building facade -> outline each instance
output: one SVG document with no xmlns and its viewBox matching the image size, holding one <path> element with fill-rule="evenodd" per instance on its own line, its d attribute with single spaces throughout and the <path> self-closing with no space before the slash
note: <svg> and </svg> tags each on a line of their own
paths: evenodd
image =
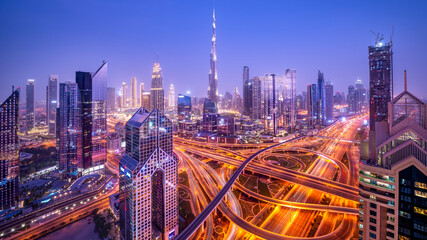
<svg viewBox="0 0 427 240">
<path fill-rule="evenodd" d="M 33 79 L 28 79 L 26 87 L 26 132 L 31 131 L 35 126 L 35 88 L 34 90 L 35 84 L 35 80 Z"/>
<path fill-rule="evenodd" d="M 191 118 L 191 112 L 192 108 L 191 97 L 180 94 L 178 94 L 178 103 L 177 107 L 178 119 L 179 121 L 186 120 L 190 120 Z"/>
<path fill-rule="evenodd" d="M 178 171 L 177 160 L 173 152 L 172 127 L 172 123 L 160 110 L 156 109 L 151 112 L 141 108 L 132 117 L 126 124 L 126 153 L 120 161 L 119 167 L 120 185 L 120 201 L 119 205 L 120 215 L 120 239 L 160 239 L 164 240 L 173 239 L 178 233 L 178 194 L 177 179 Z"/>
<path fill-rule="evenodd" d="M 115 88 L 111 87 L 108 87 L 107 90 L 107 109 L 109 113 L 112 112 L 114 112 L 116 109 L 116 99 Z"/>
<path fill-rule="evenodd" d="M 149 109 L 159 109 L 160 111 L 164 111 L 165 107 L 164 91 L 163 86 L 162 72 L 159 63 L 155 63 L 153 69 L 151 85 L 150 96 L 150 100 L 151 108 Z"/>
<path fill-rule="evenodd" d="M 217 106 L 218 103 L 218 95 L 219 97 L 218 90 L 218 83 L 217 66 L 217 62 L 216 41 L 216 35 L 215 10 L 213 13 L 212 38 L 212 43 L 210 57 L 210 64 L 209 79 L 208 98 L 212 100 Z"/>
<path fill-rule="evenodd" d="M 392 69 L 392 49 L 390 44 L 384 44 L 380 42 L 375 46 L 369 46 L 369 71 L 370 109 L 370 130 L 375 132 L 375 122 L 380 122 L 387 121 L 388 112 L 387 105 L 390 101 L 392 97 L 392 80 L 393 76 Z"/>
<path fill-rule="evenodd" d="M 80 91 L 82 114 L 81 118 L 83 139 L 83 175 L 95 172 L 103 172 L 106 159 L 107 147 L 107 109 L 107 64 L 105 61 L 100 68 L 94 74 L 87 72 L 76 72 L 76 82 Z"/>
<path fill-rule="evenodd" d="M 122 83 L 122 87 L 121 91 L 122 93 L 121 102 L 121 107 L 123 108 L 127 107 L 127 86 L 125 82 Z"/>
<path fill-rule="evenodd" d="M 376 139 L 373 158 L 361 161 L 360 168 L 360 180 L 359 184 L 360 194 L 360 213 L 359 217 L 360 239 L 427 239 L 427 127 L 426 123 L 427 115 L 427 105 L 407 91 L 405 79 L 405 90 L 388 104 L 387 121 L 376 122 L 375 127 Z"/>
<path fill-rule="evenodd" d="M 56 135 L 56 110 L 58 106 L 59 102 L 58 101 L 58 75 L 50 75 L 49 77 L 46 95 L 46 123 L 48 127 L 48 133 L 52 135 Z"/>
<path fill-rule="evenodd" d="M 132 77 L 131 80 L 131 107 L 136 107 L 138 106 L 137 95 L 137 81 L 136 77 Z"/>
<path fill-rule="evenodd" d="M 19 127 L 19 87 L 17 90 L 13 90 L 11 95 L 1 104 L 0 109 L 0 176 L 2 183 L 0 186 L 0 210 L 8 209 L 17 205 L 19 198 L 19 141 L 18 137 Z"/>
<path fill-rule="evenodd" d="M 334 118 L 333 112 L 334 108 L 334 93 L 333 86 L 331 82 L 327 82 L 325 86 L 325 111 L 326 123 L 329 124 L 333 122 Z"/>
<path fill-rule="evenodd" d="M 83 145 L 82 122 L 82 113 L 80 92 L 77 83 L 71 83 L 68 82 L 59 84 L 59 107 L 56 115 L 57 119 L 56 138 L 58 169 L 62 178 L 75 177 L 80 176 L 83 171 Z"/>
</svg>

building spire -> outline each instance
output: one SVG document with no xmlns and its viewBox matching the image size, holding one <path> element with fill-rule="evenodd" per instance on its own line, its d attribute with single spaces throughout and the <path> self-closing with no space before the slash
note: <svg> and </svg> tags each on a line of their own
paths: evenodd
<svg viewBox="0 0 427 240">
<path fill-rule="evenodd" d="M 209 79 L 208 98 L 212 100 L 213 100 L 216 104 L 218 100 L 218 96 L 217 75 L 217 64 L 216 43 L 216 26 L 215 9 L 213 9 L 213 13 L 212 34 L 212 41 L 210 57 L 210 64 Z"/>
<path fill-rule="evenodd" d="M 406 93 L 407 89 L 407 73 L 405 69 L 404 71 L 404 90 Z"/>
</svg>

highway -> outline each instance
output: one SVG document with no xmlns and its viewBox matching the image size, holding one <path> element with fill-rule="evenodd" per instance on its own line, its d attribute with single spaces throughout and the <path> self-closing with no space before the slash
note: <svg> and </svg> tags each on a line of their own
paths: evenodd
<svg viewBox="0 0 427 240">
<path fill-rule="evenodd" d="M 189 140 L 181 140 L 175 145 L 184 150 L 195 155 L 238 167 L 226 183 L 222 187 L 215 197 L 202 212 L 176 239 L 188 239 L 217 206 L 226 215 L 229 220 L 247 233 L 252 234 L 249 238 L 253 236 L 264 239 L 339 239 L 351 237 L 355 228 L 358 212 L 357 206 L 358 196 L 358 190 L 355 184 L 351 184 L 355 178 L 354 158 L 349 161 L 348 166 L 340 160 L 350 147 L 351 141 L 341 141 L 354 136 L 355 128 L 360 123 L 359 118 L 346 123 L 344 129 L 334 126 L 328 128 L 330 132 L 322 150 L 316 151 L 300 147 L 284 146 L 288 143 L 296 141 L 302 138 L 296 138 L 280 143 L 272 145 L 258 151 L 242 162 L 244 156 L 235 150 L 229 150 L 226 155 L 227 149 L 217 144 L 199 144 L 198 146 Z M 250 196 L 276 206 L 274 210 L 260 227 L 249 223 L 239 216 L 222 200 L 233 185 L 239 190 Z M 287 195 L 287 200 L 269 198 L 245 188 L 240 184 L 235 182 L 243 170 L 276 178 L 285 181 L 298 183 Z M 282 151 L 287 151 L 315 153 L 318 157 L 305 173 L 288 169 L 284 169 L 272 164 L 266 164 L 261 156 L 258 161 L 254 159 L 267 152 L 273 153 L 276 149 Z M 313 234 L 310 225 L 320 215 L 321 223 Z M 329 205 L 319 204 L 324 198 L 330 199 Z M 212 172 L 204 177 L 213 176 Z M 239 235 L 247 238 L 248 234 Z"/>
</svg>

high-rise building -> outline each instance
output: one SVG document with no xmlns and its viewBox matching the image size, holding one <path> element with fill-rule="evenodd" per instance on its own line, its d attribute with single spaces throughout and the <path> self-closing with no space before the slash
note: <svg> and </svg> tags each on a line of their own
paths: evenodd
<svg viewBox="0 0 427 240">
<path fill-rule="evenodd" d="M 354 101 L 355 99 L 356 108 L 357 112 L 361 112 L 366 103 L 366 96 L 367 98 L 366 90 L 363 85 L 362 81 L 359 79 L 357 80 L 356 80 L 355 84 Z"/>
<path fill-rule="evenodd" d="M 360 237 L 364 239 L 427 239 L 427 146 L 426 142 L 427 136 L 427 105 L 407 91 L 405 73 L 405 87 L 403 92 L 386 105 L 388 106 L 386 121 L 375 121 L 375 135 L 376 144 L 371 158 L 361 160 L 360 169 L 359 193 L 360 197 L 359 221 Z"/>
<path fill-rule="evenodd" d="M 248 98 L 251 98 L 251 102 L 250 109 L 249 107 L 250 112 L 249 116 L 251 116 L 253 120 L 254 119 L 261 119 L 263 115 L 262 100 L 262 94 L 261 96 L 262 90 L 262 82 L 259 77 L 253 77 L 253 78 L 249 80 L 248 87 L 249 88 L 248 93 Z"/>
<path fill-rule="evenodd" d="M 145 94 L 143 94 L 145 90 L 144 83 L 140 83 L 139 99 L 140 102 L 139 103 L 140 107 L 144 107 L 143 104 L 143 95 Z M 146 106 L 147 110 L 149 106 Z"/>
<path fill-rule="evenodd" d="M 376 46 L 369 46 L 369 74 L 370 80 L 369 84 L 370 98 L 370 130 L 375 132 L 375 122 L 381 122 L 387 120 L 387 103 L 391 101 L 392 95 L 392 80 L 393 76 L 392 69 L 392 49 L 391 44 L 385 44 L 379 41 Z"/>
<path fill-rule="evenodd" d="M 208 98 L 212 100 L 215 104 L 218 104 L 218 84 L 217 67 L 217 63 L 216 42 L 216 30 L 215 15 L 215 11 L 213 11 L 213 22 L 212 43 L 210 57 L 210 66 L 209 79 Z"/>
<path fill-rule="evenodd" d="M 122 108 L 126 108 L 127 106 L 127 86 L 125 81 L 124 83 L 123 81 L 122 86 L 121 93 L 122 91 L 121 106 Z"/>
<path fill-rule="evenodd" d="M 61 177 L 66 178 L 80 176 L 83 171 L 83 150 L 82 117 L 81 98 L 77 83 L 65 82 L 67 83 L 60 83 L 59 88 L 59 107 L 57 110 L 57 126 L 56 133 L 57 139 L 56 143 L 57 147 L 57 155 L 58 167 Z"/>
<path fill-rule="evenodd" d="M 144 93 L 143 91 L 142 98 L 141 107 L 148 109 L 146 110 L 151 110 L 151 101 L 150 103 L 151 99 L 150 92 L 146 91 Z"/>
<path fill-rule="evenodd" d="M 243 69 L 243 114 L 249 116 L 252 114 L 252 97 L 249 93 L 250 89 L 249 80 L 249 68 L 248 66 L 244 66 Z"/>
<path fill-rule="evenodd" d="M 116 108 L 116 101 L 115 88 L 111 87 L 108 87 L 107 90 L 107 108 L 108 112 L 114 112 Z"/>
<path fill-rule="evenodd" d="M 325 111 L 326 123 L 330 123 L 333 122 L 334 118 L 333 114 L 334 104 L 334 97 L 333 86 L 331 82 L 327 82 L 325 86 Z"/>
<path fill-rule="evenodd" d="M 235 86 L 234 91 L 232 103 L 232 109 L 236 111 L 241 112 L 242 108 L 242 99 L 239 92 L 238 93 L 238 88 L 236 87 Z"/>
<path fill-rule="evenodd" d="M 82 116 L 83 150 L 83 175 L 89 174 L 93 172 L 104 171 L 104 165 L 106 160 L 107 144 L 107 119 L 106 115 L 107 105 L 107 64 L 105 61 L 100 68 L 96 72 L 92 74 L 88 72 L 76 72 L 76 82 L 80 91 L 82 112 Z"/>
<path fill-rule="evenodd" d="M 297 113 L 296 108 L 296 70 L 294 69 L 287 69 L 285 72 L 285 89 L 284 102 L 285 126 L 289 128 L 292 132 L 295 128 L 296 122 L 296 117 Z"/>
<path fill-rule="evenodd" d="M 208 98 L 206 98 L 204 99 L 203 108 L 203 114 L 212 114 L 217 113 L 217 110 L 216 105 L 214 101 Z"/>
<path fill-rule="evenodd" d="M 164 102 L 165 104 L 164 95 L 163 83 L 162 74 L 161 68 L 159 64 L 160 63 L 155 63 L 153 69 L 150 94 L 150 100 L 151 108 L 149 108 L 153 110 L 155 109 L 159 109 L 160 111 L 164 111 Z"/>
<path fill-rule="evenodd" d="M 174 86 L 173 84 L 170 84 L 170 88 L 168 92 L 168 106 L 170 110 L 174 110 L 176 107 L 176 100 Z"/>
<path fill-rule="evenodd" d="M 326 121 L 325 108 L 326 103 L 324 102 L 326 101 L 325 94 L 325 85 L 324 74 L 318 70 L 317 94 L 317 112 L 318 110 L 317 116 L 317 120 L 319 124 L 325 124 Z"/>
<path fill-rule="evenodd" d="M 0 176 L 1 180 L 0 191 L 0 210 L 8 209 L 17 205 L 19 197 L 19 141 L 18 137 L 19 119 L 19 88 L 16 90 L 12 90 L 12 94 L 0 105 L 0 117 L 1 121 L 0 128 Z"/>
<path fill-rule="evenodd" d="M 135 77 L 132 77 L 131 80 L 131 107 L 136 107 L 138 106 L 137 95 L 137 81 Z"/>
<path fill-rule="evenodd" d="M 149 240 L 154 239 L 173 239 L 178 233 L 178 184 L 177 180 L 178 170 L 177 160 L 173 152 L 172 127 L 171 121 L 159 110 L 155 109 L 151 112 L 141 108 L 136 112 L 126 124 L 126 153 L 120 161 L 119 168 L 120 186 L 119 191 L 120 195 L 119 199 L 120 223 L 120 238 L 124 240 L 143 239 Z"/>
<path fill-rule="evenodd" d="M 234 117 L 219 116 L 217 120 L 217 135 L 220 136 L 233 136 L 235 132 L 235 124 Z"/>
<path fill-rule="evenodd" d="M 307 124 L 308 128 L 312 128 L 317 120 L 317 91 L 316 84 L 310 84 L 308 85 L 307 86 L 307 98 L 306 96 L 307 102 Z"/>
<path fill-rule="evenodd" d="M 355 97 L 355 90 L 353 85 L 350 85 L 348 88 L 347 100 L 348 106 L 348 111 L 351 113 L 357 113 L 358 111 L 356 102 Z"/>
<path fill-rule="evenodd" d="M 56 135 L 56 110 L 58 106 L 58 75 L 50 75 L 49 77 L 46 95 L 47 96 L 46 101 L 46 123 L 48 127 L 48 133 L 52 135 Z"/>
<path fill-rule="evenodd" d="M 34 88 L 35 84 L 35 80 L 33 79 L 28 79 L 26 87 L 26 132 L 31 131 L 35 126 L 35 90 Z"/>
<path fill-rule="evenodd" d="M 178 116 L 178 120 L 182 121 L 183 120 L 189 120 L 191 117 L 191 112 L 192 108 L 191 97 L 180 94 L 178 94 L 178 104 L 177 108 Z"/>
</svg>

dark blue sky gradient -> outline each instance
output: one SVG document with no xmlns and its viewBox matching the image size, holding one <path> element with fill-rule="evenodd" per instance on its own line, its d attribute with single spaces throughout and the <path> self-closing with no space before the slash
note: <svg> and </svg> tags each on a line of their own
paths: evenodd
<svg viewBox="0 0 427 240">
<path fill-rule="evenodd" d="M 375 38 L 370 30 L 383 33 L 388 41 L 394 24 L 394 53 L 395 94 L 403 90 L 403 70 L 408 69 L 409 90 L 420 97 L 427 97 L 427 1 L 248 1 L 226 0 L 213 2 L 196 0 L 169 1 L 63 0 L 23 1 L 1 0 L 0 8 L 0 103 L 10 94 L 12 84 L 24 87 L 28 78 L 36 79 L 36 101 L 44 100 L 48 74 L 60 74 L 60 82 L 75 81 L 75 70 L 95 71 L 104 59 L 109 62 L 108 85 L 118 88 L 124 80 L 129 84 L 132 76 L 145 83 L 147 89 L 150 85 L 152 67 L 158 53 L 164 77 L 164 89 L 168 89 L 171 82 L 175 85 L 176 93 L 183 93 L 190 90 L 192 95 L 205 96 L 208 85 L 209 57 L 211 40 L 212 8 L 215 3 L 217 22 L 217 37 L 219 92 L 223 94 L 237 86 L 241 93 L 242 83 L 242 69 L 244 65 L 250 66 L 250 77 L 272 72 L 282 75 L 286 68 L 297 68 L 297 92 L 305 91 L 307 84 L 316 82 L 318 68 L 324 72 L 326 79 L 332 81 L 336 90 L 344 91 L 359 78 L 368 86 L 368 46 L 374 44 Z"/>
</svg>

